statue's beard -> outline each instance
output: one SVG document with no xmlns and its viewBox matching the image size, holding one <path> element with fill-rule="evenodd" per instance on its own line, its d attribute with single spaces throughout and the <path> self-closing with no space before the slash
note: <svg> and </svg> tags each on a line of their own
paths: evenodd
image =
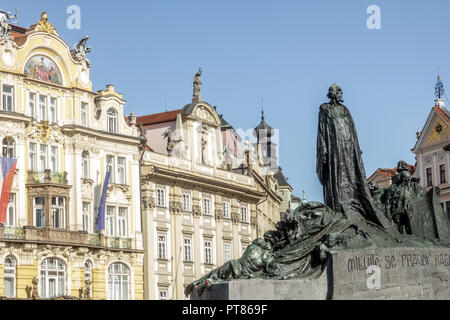
<svg viewBox="0 0 450 320">
<path fill-rule="evenodd" d="M 343 103 L 344 101 L 344 99 L 342 97 L 334 96 L 333 95 L 332 100 L 333 102 L 338 103 L 336 104 Z"/>
</svg>

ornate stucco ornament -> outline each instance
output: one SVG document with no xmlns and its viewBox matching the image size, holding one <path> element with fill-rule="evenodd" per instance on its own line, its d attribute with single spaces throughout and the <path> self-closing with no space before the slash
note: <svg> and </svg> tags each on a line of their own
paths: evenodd
<svg viewBox="0 0 450 320">
<path fill-rule="evenodd" d="M 33 124 L 27 128 L 27 137 L 38 139 L 44 143 L 53 142 L 54 142 L 58 143 L 62 141 L 63 137 L 61 131 L 58 127 L 52 126 L 50 126 L 48 122 L 46 121 L 45 121 L 41 124 Z"/>
<path fill-rule="evenodd" d="M 49 23 L 48 21 L 48 17 L 46 12 L 43 12 L 41 15 L 41 20 L 38 22 L 35 30 L 38 31 L 45 32 L 54 35 L 58 35 L 55 28 L 54 28 L 53 24 Z"/>
</svg>

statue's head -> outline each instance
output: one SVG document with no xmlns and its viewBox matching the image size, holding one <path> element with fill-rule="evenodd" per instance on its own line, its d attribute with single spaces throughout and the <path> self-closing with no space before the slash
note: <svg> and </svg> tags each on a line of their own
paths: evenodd
<svg viewBox="0 0 450 320">
<path fill-rule="evenodd" d="M 334 84 L 329 88 L 329 92 L 327 96 L 331 101 L 331 102 L 335 102 L 339 103 L 344 102 L 343 96 L 343 92 L 341 88 L 336 84 Z"/>
<path fill-rule="evenodd" d="M 48 17 L 46 12 L 42 12 L 41 17 L 41 21 L 45 23 L 48 21 Z"/>
<path fill-rule="evenodd" d="M 407 162 L 406 162 L 402 160 L 403 161 L 399 161 L 397 167 L 397 172 L 399 172 L 399 173 L 404 171 L 408 171 L 408 166 Z"/>
</svg>

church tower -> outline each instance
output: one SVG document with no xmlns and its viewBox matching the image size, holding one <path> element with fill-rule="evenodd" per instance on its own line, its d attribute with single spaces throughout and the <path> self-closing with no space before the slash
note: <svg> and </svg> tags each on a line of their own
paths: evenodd
<svg viewBox="0 0 450 320">
<path fill-rule="evenodd" d="M 275 130 L 269 125 L 265 121 L 264 110 L 262 110 L 262 115 L 260 124 L 254 129 L 254 136 L 258 139 L 255 148 L 259 153 L 259 149 L 261 152 L 263 166 L 278 169 L 278 160 L 277 149 L 278 145 L 274 142 L 272 140 L 275 134 Z"/>
</svg>

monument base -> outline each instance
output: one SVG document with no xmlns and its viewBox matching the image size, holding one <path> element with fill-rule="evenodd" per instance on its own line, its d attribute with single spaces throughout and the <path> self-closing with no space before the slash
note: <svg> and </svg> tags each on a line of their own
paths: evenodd
<svg viewBox="0 0 450 320">
<path fill-rule="evenodd" d="M 324 300 L 328 299 L 337 300 L 368 300 L 377 299 L 400 300 L 418 299 L 429 300 L 435 299 L 444 300 L 450 300 L 450 248 L 433 248 L 393 248 L 371 249 L 341 251 L 330 253 L 326 267 L 321 276 L 317 279 L 287 280 L 241 280 L 215 284 L 210 289 L 206 289 L 201 296 L 196 287 L 191 294 L 191 300 Z"/>
</svg>

